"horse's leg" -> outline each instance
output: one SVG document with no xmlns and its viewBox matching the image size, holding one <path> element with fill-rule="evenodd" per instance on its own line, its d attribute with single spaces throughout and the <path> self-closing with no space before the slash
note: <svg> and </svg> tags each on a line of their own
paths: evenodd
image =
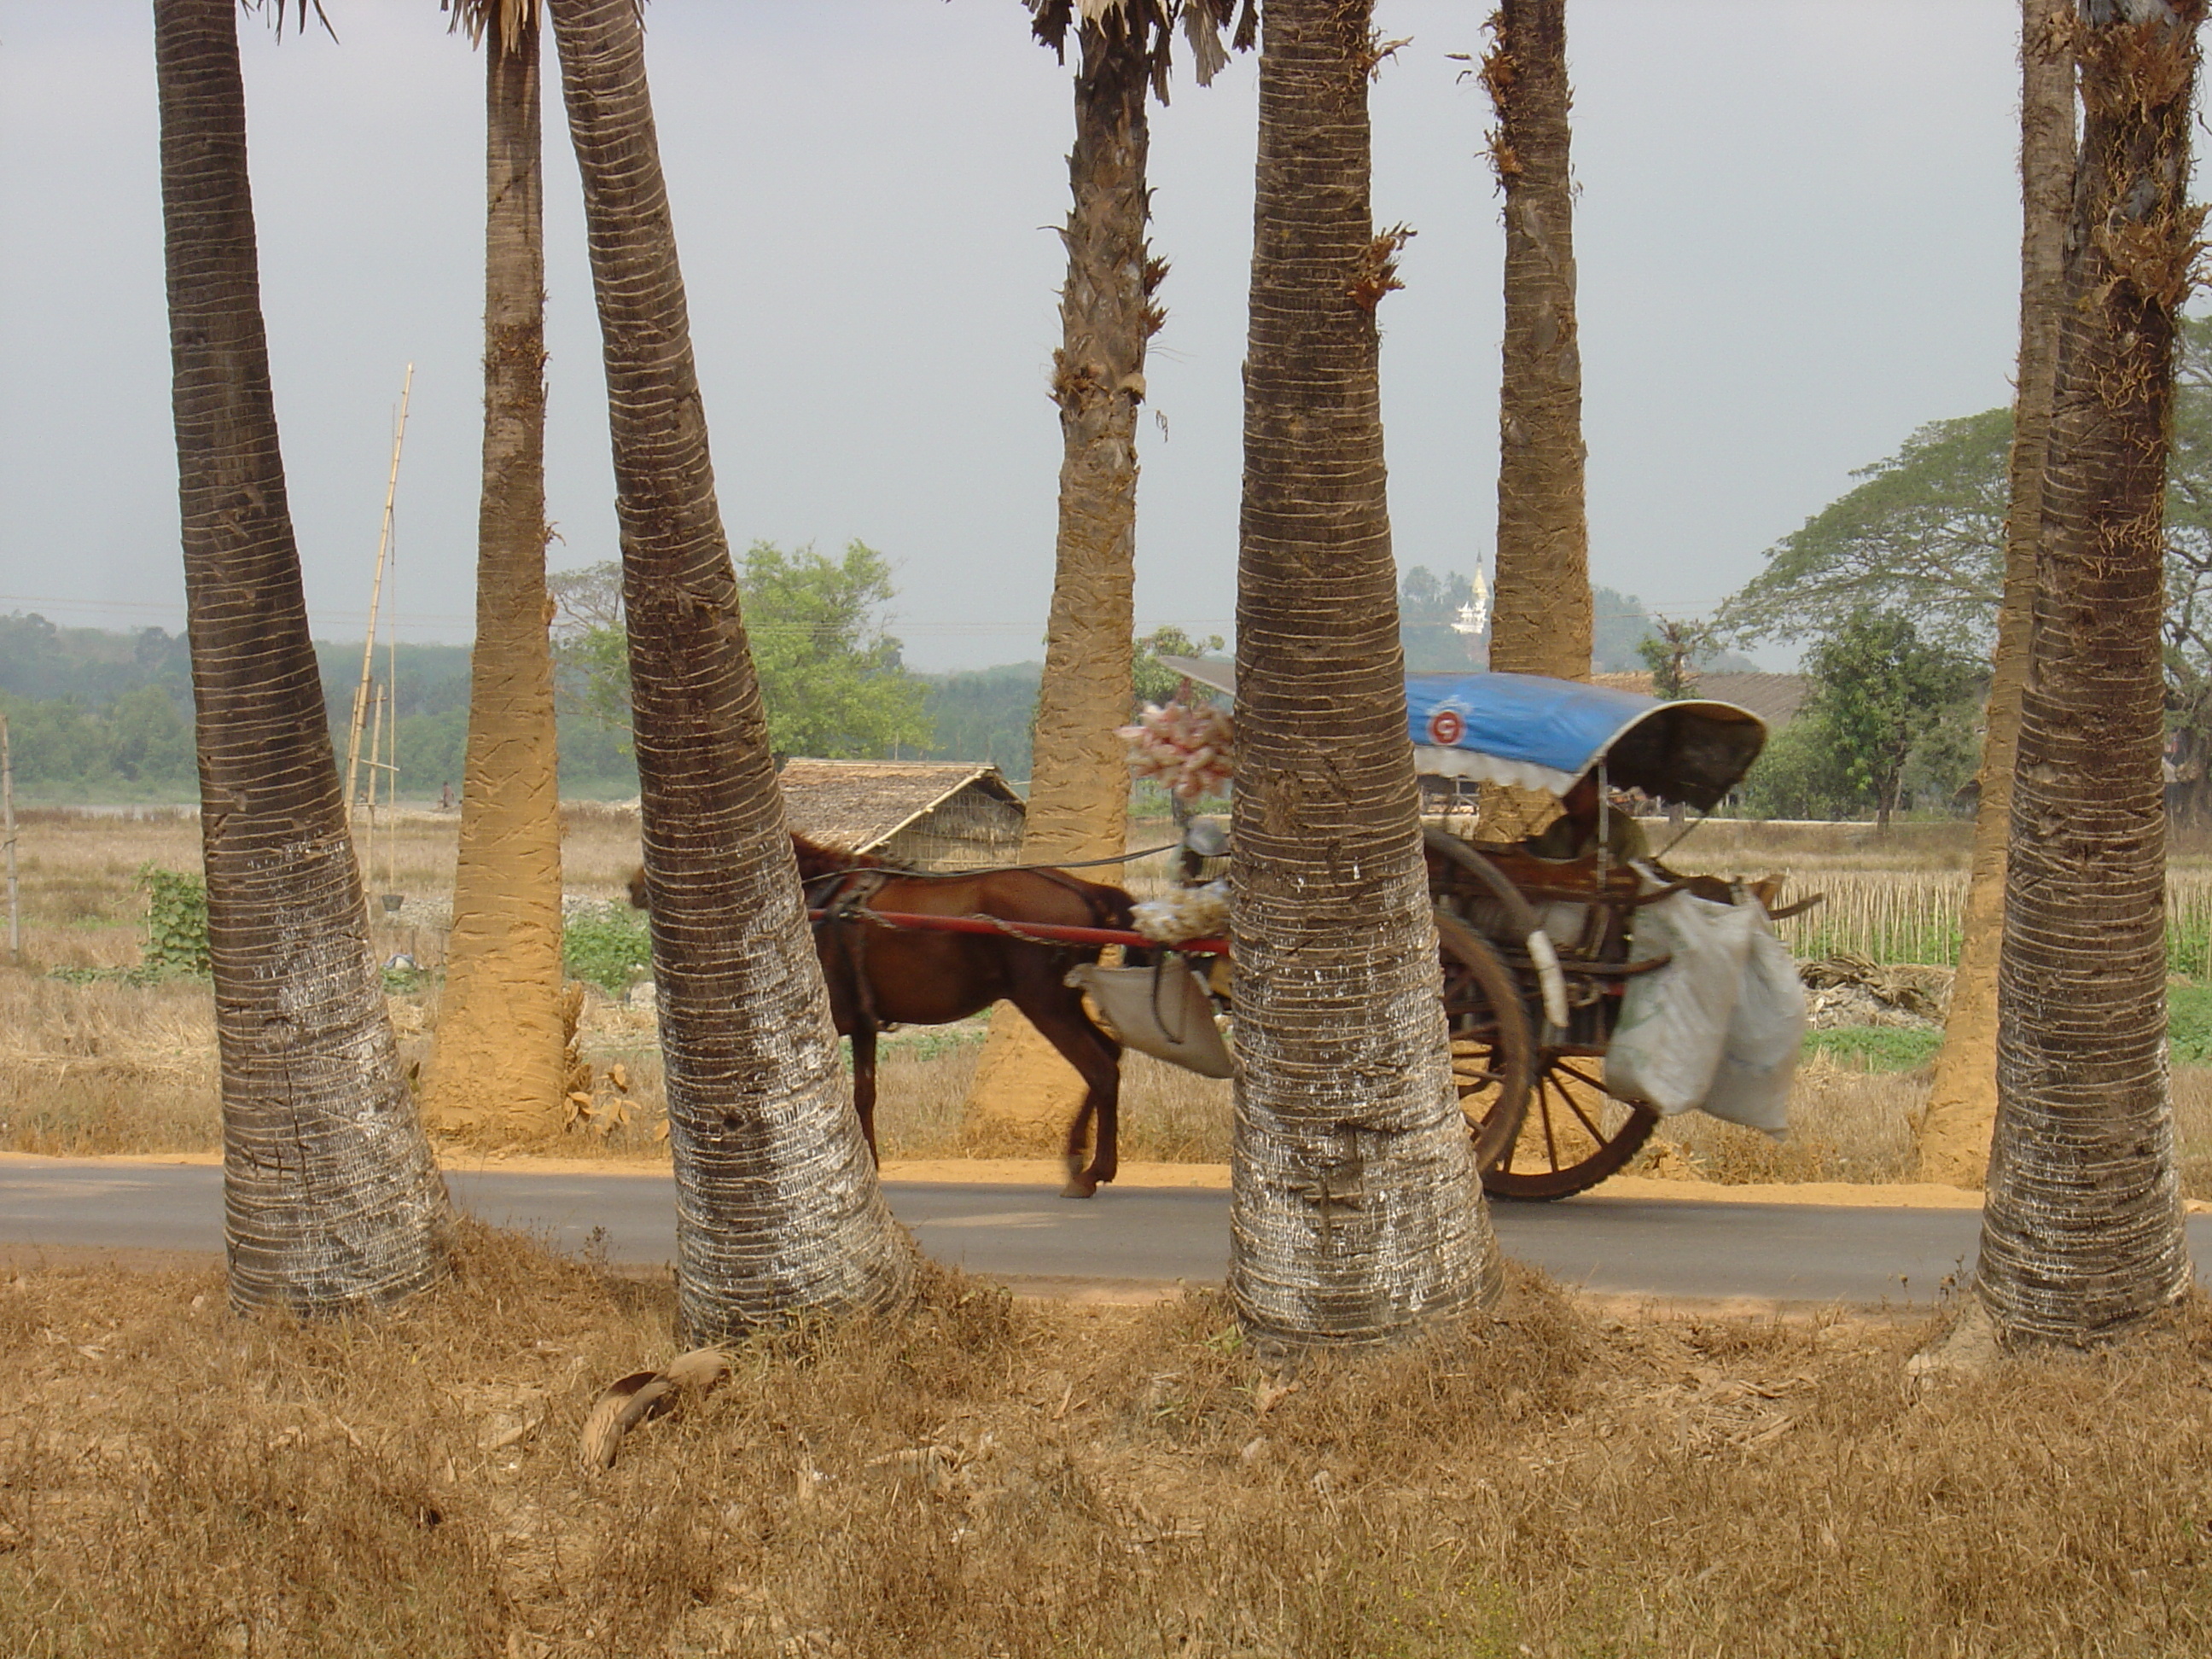
<svg viewBox="0 0 2212 1659">
<path fill-rule="evenodd" d="M 1084 1012 L 1079 996 L 1060 988 L 1060 994 L 1046 999 L 1016 998 L 1017 1006 L 1082 1077 L 1087 1087 L 1084 1103 L 1071 1127 L 1066 1147 L 1070 1175 L 1063 1197 L 1091 1198 L 1099 1185 L 1113 1181 L 1118 1168 L 1118 1098 L 1120 1047 L 1098 1029 Z M 1095 1131 L 1088 1169 L 1083 1160 L 1086 1129 Z"/>
<path fill-rule="evenodd" d="M 879 1164 L 874 1123 L 876 1093 L 877 1028 L 872 1023 L 856 1020 L 850 1034 L 854 1064 L 854 1099 L 863 1134 L 872 1160 Z"/>
</svg>

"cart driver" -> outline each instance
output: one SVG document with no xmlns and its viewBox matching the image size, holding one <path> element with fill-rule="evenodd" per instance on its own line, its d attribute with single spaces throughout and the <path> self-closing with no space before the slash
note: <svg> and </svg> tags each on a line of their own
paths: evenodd
<svg viewBox="0 0 2212 1659">
<path fill-rule="evenodd" d="M 1523 848 L 1534 857 L 1554 862 L 1575 862 L 1593 857 L 1598 849 L 1601 816 L 1605 818 L 1604 833 L 1609 861 L 1616 865 L 1650 860 L 1648 840 L 1633 814 L 1615 808 L 1601 815 L 1601 790 L 1595 769 L 1584 773 L 1561 799 L 1562 815 L 1540 831 L 1523 841 Z"/>
</svg>

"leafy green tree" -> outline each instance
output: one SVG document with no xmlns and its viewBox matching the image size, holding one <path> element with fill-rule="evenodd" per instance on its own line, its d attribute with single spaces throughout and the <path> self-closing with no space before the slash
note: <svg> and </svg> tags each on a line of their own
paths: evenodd
<svg viewBox="0 0 2212 1659">
<path fill-rule="evenodd" d="M 840 562 L 805 547 L 788 556 L 768 543 L 756 543 L 746 555 L 738 578 L 774 747 L 779 751 L 833 758 L 879 756 L 896 746 L 921 747 L 930 740 L 924 684 L 902 666 L 900 641 L 884 632 L 882 616 L 896 595 L 891 566 L 884 556 L 855 540 Z"/>
<path fill-rule="evenodd" d="M 1910 615 L 1930 640 L 1960 649 L 1987 651 L 1993 639 L 2006 556 L 2007 465 L 2013 432 L 2013 412 L 2008 408 L 1923 426 L 1893 455 L 1852 475 L 1862 482 L 1767 552 L 1767 568 L 1725 602 L 1715 629 L 1736 641 L 1802 640 L 1832 633 L 1862 606 Z M 2212 317 L 2178 322 L 2172 431 L 2165 502 L 2164 657 L 2167 726 L 2175 738 L 2181 817 L 2200 819 L 2212 812 Z"/>
<path fill-rule="evenodd" d="M 1795 726 L 1806 727 L 1805 742 L 1819 758 L 1810 771 L 1832 787 L 1840 782 L 1861 802 L 1870 802 L 1884 828 L 1900 803 L 1909 763 L 1918 747 L 1942 726 L 1947 712 L 1975 695 L 1977 674 L 1972 661 L 1950 648 L 1923 640 L 1911 619 L 1862 607 L 1809 653 L 1807 665 L 1814 689 Z"/>
<path fill-rule="evenodd" d="M 1025 781 L 1030 775 L 1031 736 L 1040 688 L 1042 665 L 1031 662 L 925 677 L 927 690 L 925 710 L 933 727 L 931 743 L 923 751 L 923 758 L 965 760 L 994 764 L 1009 779 Z"/>
<path fill-rule="evenodd" d="M 1826 729 L 1808 714 L 1800 715 L 1773 735 L 1742 785 L 1738 800 L 1750 817 L 1775 819 L 1832 819 L 1856 812 L 1863 804 Z"/>
<path fill-rule="evenodd" d="M 1652 675 L 1654 694 L 1663 700 L 1677 700 L 1694 695 L 1699 663 L 1711 653 L 1711 629 L 1706 625 L 1657 617 L 1654 618 L 1656 631 L 1638 642 L 1637 653 Z"/>
<path fill-rule="evenodd" d="M 1220 635 L 1209 635 L 1200 641 L 1175 625 L 1164 625 L 1134 641 L 1133 657 L 1133 688 L 1137 703 L 1164 704 L 1177 692 L 1184 676 L 1160 663 L 1161 656 L 1204 658 L 1224 649 L 1224 641 Z"/>
<path fill-rule="evenodd" d="M 195 772 L 192 723 L 170 689 L 150 684 L 123 693 L 100 707 L 75 696 L 37 700 L 14 697 L 0 690 L 0 711 L 10 718 L 15 779 L 20 789 L 72 798 L 142 797 L 169 787 L 181 798 L 193 788 Z"/>
<path fill-rule="evenodd" d="M 817 552 L 811 544 L 788 554 L 766 541 L 754 544 L 744 558 L 738 584 L 773 745 L 778 752 L 832 758 L 880 757 L 896 748 L 926 749 L 931 739 L 927 683 L 903 668 L 900 641 L 884 630 L 884 614 L 896 595 L 890 561 L 855 540 L 838 560 Z M 556 637 L 573 706 L 604 726 L 626 730 L 630 724 L 628 644 L 622 605 L 620 565 L 611 562 L 553 575 L 548 584 L 562 617 Z"/>
<path fill-rule="evenodd" d="M 1861 483 L 1766 553 L 1767 568 L 1725 603 L 1716 628 L 1743 642 L 1764 639 L 1790 641 L 1836 633 L 1857 612 L 1867 607 L 1911 615 L 1934 636 L 1959 647 L 1987 643 L 2002 589 L 2012 415 L 2009 408 L 1927 424 L 1910 436 L 1896 453 L 1851 474 Z"/>
<path fill-rule="evenodd" d="M 1907 614 L 1929 638 L 1963 647 L 1985 648 L 1991 637 L 2002 578 L 2012 410 L 2003 408 L 1923 426 L 1895 453 L 1851 475 L 1861 483 L 1766 553 L 1767 568 L 1726 602 L 1716 620 L 1717 632 L 1742 642 L 1807 639 L 1833 632 L 1862 607 Z M 2165 507 L 2166 562 L 2166 631 L 2171 704 L 2190 707 L 2192 689 L 2212 677 L 2212 317 L 2182 319 L 2178 329 L 2172 433 Z"/>
<path fill-rule="evenodd" d="M 1644 651 L 1644 642 L 1657 635 L 1663 639 L 1667 619 L 1655 617 L 1638 597 L 1600 586 L 1594 589 L 1593 672 L 1600 673 L 1632 672 L 1652 667 Z M 1715 672 L 1756 672 L 1757 665 L 1741 654 L 1723 647 L 1718 629 L 1711 623 L 1693 626 L 1697 640 L 1690 662 L 1696 669 Z"/>
<path fill-rule="evenodd" d="M 109 764 L 122 778 L 134 782 L 190 778 L 194 771 L 192 726 L 166 689 L 151 684 L 124 694 L 107 710 Z"/>
<path fill-rule="evenodd" d="M 179 698 L 189 698 L 191 682 L 186 640 L 152 627 L 133 635 L 88 628 L 60 628 L 37 612 L 0 615 L 0 692 L 34 702 L 72 696 L 90 706 L 105 706 L 120 695 L 149 685 L 161 685 Z"/>
<path fill-rule="evenodd" d="M 556 664 L 556 696 L 562 712 L 578 716 L 594 727 L 615 733 L 627 733 L 630 725 L 627 631 L 623 605 L 622 569 L 618 562 L 605 562 L 570 570 L 547 573 L 547 590 L 556 613 L 552 633 Z"/>
</svg>

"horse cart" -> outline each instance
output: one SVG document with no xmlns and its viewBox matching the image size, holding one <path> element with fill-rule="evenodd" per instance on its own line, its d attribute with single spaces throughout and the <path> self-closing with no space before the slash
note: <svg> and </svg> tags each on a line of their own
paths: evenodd
<svg viewBox="0 0 2212 1659">
<path fill-rule="evenodd" d="M 1644 848 L 1640 830 L 1613 805 L 1616 789 L 1705 813 L 1740 781 L 1765 744 L 1765 725 L 1749 712 L 1717 701 L 1669 701 L 1534 675 L 1409 676 L 1408 718 L 1419 772 L 1433 781 L 1509 785 L 1554 794 L 1567 808 L 1560 825 L 1522 842 L 1480 843 L 1459 833 L 1450 813 L 1425 818 L 1424 847 L 1438 939 L 1453 1073 L 1486 1191 L 1500 1198 L 1550 1200 L 1583 1191 L 1625 1167 L 1645 1144 L 1661 1115 L 1642 1091 L 1608 1080 L 1606 1062 L 1636 981 L 1670 967 L 1668 952 L 1639 945 L 1638 921 L 1680 892 L 1717 905 L 1770 904 L 1771 890 L 1671 872 Z M 1119 945 L 1149 965 L 1115 969 L 1082 961 L 1066 974 L 1066 983 L 1090 994 L 1124 1044 L 1215 1076 L 1231 1069 L 1214 1013 L 1232 1017 L 1222 926 L 1181 937 L 1138 905 L 1133 927 L 1079 927 L 985 915 L 871 914 L 869 921 L 896 929 L 966 932 L 1083 951 Z M 1226 839 L 1202 820 L 1185 840 L 1185 886 L 1197 886 L 1225 863 Z M 1110 1097 L 1100 1109 L 1098 1178 L 1112 1179 Z M 1069 1137 L 1073 1171 L 1091 1107 Z"/>
<path fill-rule="evenodd" d="M 1706 813 L 1742 779 L 1765 742 L 1764 723 L 1735 705 L 1698 700 L 1662 701 L 1587 684 L 1504 673 L 1467 677 L 1414 676 L 1409 682 L 1409 715 L 1423 774 L 1541 789 L 1595 812 L 1580 830 L 1508 844 L 1477 844 L 1433 822 L 1423 832 L 1438 932 L 1455 1080 L 1487 1192 L 1504 1198 L 1548 1200 L 1583 1191 L 1622 1169 L 1644 1146 L 1659 1118 L 1653 1104 L 1607 1082 L 1605 1063 L 1633 979 L 1670 966 L 1666 951 L 1637 948 L 1638 915 L 1686 890 L 1710 902 L 1764 904 L 1774 895 L 1711 878 L 1680 878 L 1644 849 L 1632 823 L 1613 823 L 1614 788 Z"/>
</svg>

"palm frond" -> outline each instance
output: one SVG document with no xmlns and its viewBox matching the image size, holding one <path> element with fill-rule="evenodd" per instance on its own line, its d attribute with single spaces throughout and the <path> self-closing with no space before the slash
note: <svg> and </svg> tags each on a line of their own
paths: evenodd
<svg viewBox="0 0 2212 1659">
<path fill-rule="evenodd" d="M 1032 33 L 1036 40 L 1053 49 L 1060 62 L 1065 63 L 1066 38 L 1073 13 L 1073 0 L 1024 0 L 1032 15 Z"/>
<path fill-rule="evenodd" d="M 1233 12 L 1233 0 L 1184 0 L 1181 13 L 1184 33 L 1192 52 L 1194 76 L 1201 87 L 1209 85 L 1218 72 L 1229 63 L 1229 54 L 1220 40 L 1221 30 Z"/>
<path fill-rule="evenodd" d="M 1243 9 L 1236 27 L 1231 42 L 1232 50 L 1237 52 L 1249 52 L 1256 46 L 1258 40 L 1258 0 L 1243 0 Z"/>
<path fill-rule="evenodd" d="M 1023 0 L 1032 18 L 1032 34 L 1065 63 L 1069 36 L 1095 29 L 1110 47 L 1134 44 L 1156 96 L 1165 105 L 1170 100 L 1173 39 L 1178 22 L 1191 52 L 1195 76 L 1200 85 L 1208 85 L 1230 59 L 1221 35 L 1238 16 L 1239 0 Z M 1236 50 L 1249 50 L 1256 40 L 1256 0 L 1244 0 L 1233 44 Z"/>
<path fill-rule="evenodd" d="M 481 46 L 488 33 L 501 49 L 540 25 L 541 0 L 441 0 L 441 9 L 451 13 L 450 32 L 466 33 L 472 46 Z"/>
<path fill-rule="evenodd" d="M 311 9 L 315 20 L 334 42 L 338 39 L 325 11 L 321 0 L 240 0 L 241 9 L 248 12 L 272 15 L 275 34 L 282 40 L 288 15 L 296 12 L 295 32 L 304 32 Z"/>
</svg>

